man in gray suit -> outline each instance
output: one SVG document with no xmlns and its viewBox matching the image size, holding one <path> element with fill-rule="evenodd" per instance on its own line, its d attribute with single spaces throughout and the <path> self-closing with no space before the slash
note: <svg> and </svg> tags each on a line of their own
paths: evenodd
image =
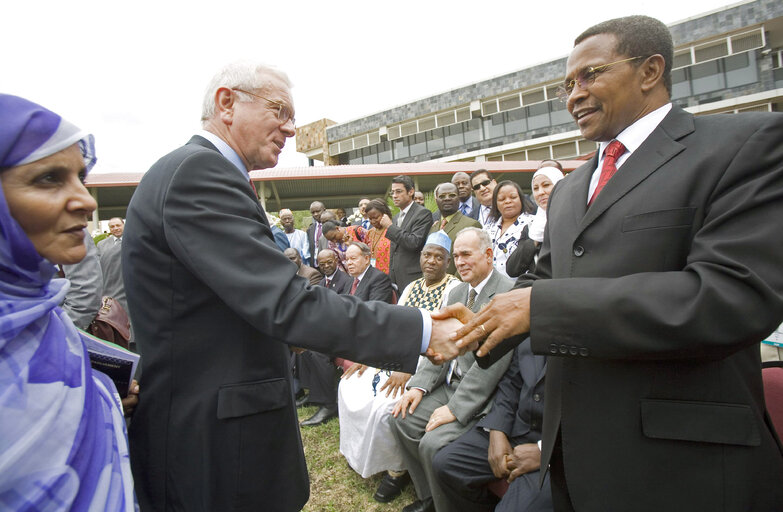
<svg viewBox="0 0 783 512">
<path fill-rule="evenodd" d="M 432 460 L 437 451 L 469 429 L 489 411 L 497 384 L 509 365 L 511 353 L 488 369 L 479 368 L 472 353 L 468 353 L 444 365 L 434 365 L 426 361 L 408 382 L 406 392 L 393 409 L 392 430 L 402 451 L 405 464 L 415 485 L 418 500 L 404 508 L 404 512 L 426 512 L 436 510 L 446 510 L 448 503 L 432 469 Z M 492 263 L 492 244 L 486 232 L 478 228 L 468 227 L 459 233 L 454 243 L 453 257 L 463 282 L 451 291 L 448 298 L 448 304 L 463 303 L 472 311 L 477 311 L 495 295 L 512 289 L 513 281 L 494 270 Z"/>
<path fill-rule="evenodd" d="M 281 72 L 261 65 L 234 63 L 217 74 L 207 88 L 202 111 L 202 131 L 183 146 L 160 158 L 143 177 L 129 205 L 122 254 L 129 302 L 144 366 L 139 403 L 130 428 L 131 460 L 140 507 L 147 512 L 185 510 L 193 512 L 258 510 L 287 512 L 300 511 L 309 497 L 309 484 L 298 426 L 289 366 L 289 345 L 307 348 L 390 370 L 414 371 L 420 352 L 442 349 L 457 355 L 444 330 L 436 329 L 429 336 L 430 316 L 414 308 L 399 307 L 337 294 L 321 286 L 309 286 L 275 244 L 266 215 L 249 180 L 248 170 L 274 167 L 287 138 L 295 136 L 294 110 L 288 78 Z"/>
</svg>

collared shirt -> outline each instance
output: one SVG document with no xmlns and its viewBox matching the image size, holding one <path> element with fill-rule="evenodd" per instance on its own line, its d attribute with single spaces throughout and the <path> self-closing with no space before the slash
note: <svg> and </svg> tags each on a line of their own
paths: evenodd
<svg viewBox="0 0 783 512">
<path fill-rule="evenodd" d="M 493 224 L 493 220 L 490 215 L 491 213 L 491 207 L 482 205 L 480 205 L 479 214 L 479 221 L 483 227 Z"/>
<path fill-rule="evenodd" d="M 405 217 L 414 203 L 414 201 L 411 201 L 408 206 L 403 209 L 400 210 L 400 215 L 399 213 L 397 225 L 401 227 Z"/>
<path fill-rule="evenodd" d="M 469 216 L 472 212 L 472 201 L 473 197 L 471 195 L 466 201 L 462 201 L 460 202 L 459 211 L 464 215 Z"/>
<path fill-rule="evenodd" d="M 469 295 L 471 290 L 475 289 L 476 291 L 476 295 L 477 299 L 483 289 L 486 285 L 490 278 L 492 274 L 491 270 L 490 272 L 476 287 L 470 286 L 469 287 L 469 292 L 468 297 Z"/>
<path fill-rule="evenodd" d="M 249 174 L 247 169 L 239 156 L 225 141 L 215 134 L 205 130 L 201 130 L 198 134 L 213 144 L 223 156 L 231 162 L 237 169 L 241 171 L 243 176 L 250 182 Z"/>
<path fill-rule="evenodd" d="M 615 165 L 618 170 L 633 152 L 638 149 L 666 116 L 672 108 L 672 104 L 668 103 L 649 113 L 624 129 L 615 139 L 620 141 L 626 149 L 626 150 L 618 159 Z M 599 160 L 597 166 L 592 175 L 587 198 L 588 203 L 599 183 L 604 157 L 604 152 L 606 148 L 611 141 L 602 141 L 599 147 Z"/>
<path fill-rule="evenodd" d="M 365 269 L 360 275 L 355 277 L 354 279 L 358 279 L 359 283 L 362 281 L 366 273 L 370 267 L 372 265 L 368 265 Z"/>
</svg>

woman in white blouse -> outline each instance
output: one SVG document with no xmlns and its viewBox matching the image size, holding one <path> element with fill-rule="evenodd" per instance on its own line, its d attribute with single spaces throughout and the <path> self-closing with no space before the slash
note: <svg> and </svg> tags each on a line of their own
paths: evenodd
<svg viewBox="0 0 783 512">
<path fill-rule="evenodd" d="M 515 182 L 507 180 L 499 183 L 493 194 L 492 209 L 491 216 L 498 219 L 494 224 L 486 226 L 493 243 L 493 263 L 495 268 L 504 275 L 508 275 L 506 271 L 506 262 L 521 241 L 527 238 L 528 227 L 534 217 L 527 207 L 521 187 Z"/>
</svg>

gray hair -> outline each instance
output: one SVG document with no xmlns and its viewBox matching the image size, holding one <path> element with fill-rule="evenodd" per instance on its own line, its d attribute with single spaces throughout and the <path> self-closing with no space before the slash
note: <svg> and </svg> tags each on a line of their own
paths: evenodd
<svg viewBox="0 0 783 512">
<path fill-rule="evenodd" d="M 266 65 L 244 61 L 240 61 L 226 65 L 212 78 L 206 90 L 203 102 L 201 120 L 204 123 L 216 116 L 215 96 L 218 89 L 222 87 L 242 89 L 249 91 L 265 91 L 271 86 L 271 82 L 276 79 L 282 81 L 288 88 L 292 86 L 290 80 L 284 72 Z"/>
<path fill-rule="evenodd" d="M 466 227 L 459 231 L 454 241 L 462 236 L 467 233 L 471 232 L 476 234 L 478 238 L 479 242 L 479 247 L 480 251 L 484 252 L 487 248 L 492 248 L 492 242 L 488 234 L 485 230 L 475 227 Z"/>
<path fill-rule="evenodd" d="M 349 248 L 351 246 L 355 246 L 359 248 L 363 256 L 370 257 L 371 257 L 372 252 L 370 247 L 366 244 L 361 242 L 358 242 L 354 241 L 349 244 Z"/>
</svg>

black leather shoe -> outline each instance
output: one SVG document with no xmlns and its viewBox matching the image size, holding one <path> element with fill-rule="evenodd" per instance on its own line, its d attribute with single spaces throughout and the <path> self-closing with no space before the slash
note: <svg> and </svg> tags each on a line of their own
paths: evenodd
<svg viewBox="0 0 783 512">
<path fill-rule="evenodd" d="M 313 416 L 308 419 L 301 422 L 300 425 L 305 426 L 313 426 L 322 424 L 333 418 L 338 416 L 338 409 L 336 405 L 332 406 L 323 406 L 319 408 Z"/>
<path fill-rule="evenodd" d="M 296 400 L 296 407 L 302 407 L 308 405 L 308 403 L 309 395 L 302 392 L 301 396 L 297 395 Z"/>
<path fill-rule="evenodd" d="M 435 509 L 432 497 L 428 497 L 423 500 L 417 500 L 403 508 L 401 512 L 435 512 Z"/>
<path fill-rule="evenodd" d="M 402 490 L 410 483 L 411 479 L 409 473 L 406 472 L 402 475 L 397 477 L 393 477 L 387 472 L 380 483 L 378 488 L 373 496 L 376 501 L 383 503 L 388 503 L 400 495 Z"/>
</svg>

